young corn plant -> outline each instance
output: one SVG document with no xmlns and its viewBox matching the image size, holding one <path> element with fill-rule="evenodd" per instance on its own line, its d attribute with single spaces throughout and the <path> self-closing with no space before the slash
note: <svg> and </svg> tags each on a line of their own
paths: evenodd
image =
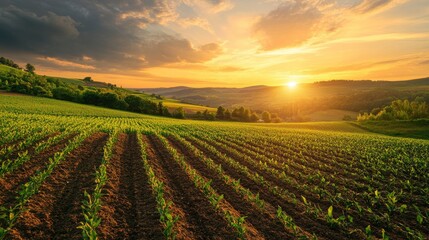
<svg viewBox="0 0 429 240">
<path fill-rule="evenodd" d="M 2 177 L 8 173 L 9 173 L 16 169 L 31 158 L 30 157 L 28 154 L 28 151 L 25 151 L 21 153 L 18 153 L 18 158 L 14 160 L 6 159 L 8 160 L 3 161 L 0 167 L 0 177 Z"/>
<path fill-rule="evenodd" d="M 0 239 L 3 239 L 11 228 L 13 227 L 20 214 L 25 211 L 25 206 L 28 201 L 33 195 L 37 193 L 40 187 L 43 183 L 45 179 L 49 177 L 53 170 L 60 162 L 64 160 L 69 153 L 76 148 L 83 142 L 85 138 L 89 136 L 92 132 L 88 131 L 84 131 L 73 139 L 69 143 L 63 151 L 55 153 L 53 158 L 50 158 L 47 167 L 41 172 L 31 178 L 28 182 L 21 186 L 21 188 L 18 192 L 17 200 L 17 204 L 10 208 L 6 210 L 8 218 L 2 220 L 6 220 L 1 227 L 0 235 Z M 4 213 L 0 213 L 0 216 L 4 216 Z"/>
<path fill-rule="evenodd" d="M 200 150 L 196 149 L 193 145 L 186 141 L 182 138 L 173 134 L 169 134 L 172 136 L 178 141 L 192 151 L 202 161 L 207 164 L 209 168 L 217 172 L 218 174 L 226 184 L 232 187 L 237 193 L 241 194 L 244 198 L 257 206 L 259 210 L 264 211 L 266 205 L 264 200 L 259 197 L 259 193 L 257 194 L 252 193 L 249 189 L 243 187 L 240 183 L 240 179 L 235 180 L 225 173 L 221 165 L 215 164 L 212 159 L 205 157 Z M 285 227 L 296 233 L 298 231 L 302 232 L 302 230 L 297 227 L 293 222 L 293 219 L 281 211 L 280 213 L 277 208 L 276 216 L 282 223 Z M 306 236 L 303 233 L 302 236 Z"/>
<path fill-rule="evenodd" d="M 293 219 L 284 212 L 280 206 L 279 206 L 276 212 L 276 215 L 279 220 L 283 223 L 283 225 L 287 226 L 288 228 L 293 230 L 294 237 L 298 235 L 298 228 L 296 224 L 294 223 Z"/>
<path fill-rule="evenodd" d="M 237 233 L 237 237 L 240 239 L 245 239 L 246 234 L 245 219 L 246 217 L 244 216 L 240 217 L 236 217 L 231 214 L 230 212 L 226 211 L 225 210 L 225 214 L 226 218 L 229 222 L 233 228 L 235 228 Z"/>
<path fill-rule="evenodd" d="M 180 166 L 190 177 L 193 181 L 196 187 L 200 189 L 205 195 L 209 199 L 218 199 L 215 201 L 209 201 L 215 209 L 219 209 L 219 203 L 223 200 L 223 196 L 218 194 L 210 185 L 212 180 L 207 180 L 201 176 L 198 172 L 189 165 L 185 161 L 183 156 L 179 156 L 176 149 L 170 146 L 164 136 L 157 136 L 160 140 L 163 146 Z M 226 208 L 222 208 L 221 211 L 224 217 L 232 227 L 236 229 L 236 231 L 238 238 L 243 239 L 245 238 L 246 232 L 245 216 L 233 216 L 230 211 L 230 210 Z"/>
<path fill-rule="evenodd" d="M 164 198 L 164 183 L 157 178 L 147 159 L 146 150 L 146 146 L 142 139 L 141 134 L 137 134 L 137 138 L 140 149 L 141 157 L 143 162 L 143 166 L 148 177 L 148 181 L 151 187 L 156 199 L 158 213 L 160 214 L 160 221 L 164 228 L 163 232 L 165 239 L 175 239 L 177 234 L 175 229 L 175 225 L 179 220 L 179 216 L 174 216 L 171 209 L 173 204 L 173 202 Z"/>
<path fill-rule="evenodd" d="M 107 174 L 107 167 L 113 154 L 113 147 L 117 140 L 118 132 L 116 131 L 112 131 L 108 140 L 106 144 L 103 149 L 104 151 L 102 160 L 98 170 L 96 171 L 95 178 L 95 183 L 96 183 L 94 191 L 92 195 L 85 191 L 84 194 L 85 198 L 82 203 L 82 213 L 85 220 L 78 226 L 82 231 L 82 238 L 87 239 L 93 240 L 97 239 L 97 233 L 96 228 L 101 224 L 101 219 L 98 215 L 102 205 L 101 196 L 102 198 L 102 190 L 108 179 Z"/>
<path fill-rule="evenodd" d="M 345 225 L 345 223 L 346 217 L 343 215 L 337 218 L 336 219 L 333 215 L 333 206 L 330 206 L 327 211 L 327 213 L 325 217 L 326 220 L 329 225 L 334 228 L 339 227 Z"/>
</svg>

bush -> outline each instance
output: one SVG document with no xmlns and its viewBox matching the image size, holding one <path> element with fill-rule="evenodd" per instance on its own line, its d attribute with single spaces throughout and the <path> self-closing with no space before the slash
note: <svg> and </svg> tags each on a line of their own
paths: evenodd
<svg viewBox="0 0 429 240">
<path fill-rule="evenodd" d="M 53 98 L 63 100 L 78 102 L 80 96 L 79 92 L 70 88 L 62 87 L 57 87 L 59 88 L 54 88 L 52 91 Z"/>
<path fill-rule="evenodd" d="M 33 95 L 43 97 L 52 97 L 52 92 L 40 86 L 35 86 L 32 91 L 33 93 Z"/>
<path fill-rule="evenodd" d="M 185 117 L 185 113 L 183 107 L 181 107 L 177 108 L 173 113 L 172 116 L 175 118 L 184 119 Z"/>
</svg>

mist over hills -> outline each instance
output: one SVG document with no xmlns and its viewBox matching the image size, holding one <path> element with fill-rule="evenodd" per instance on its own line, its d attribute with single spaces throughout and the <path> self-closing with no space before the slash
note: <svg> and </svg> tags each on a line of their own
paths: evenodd
<svg viewBox="0 0 429 240">
<path fill-rule="evenodd" d="M 197 88 L 182 86 L 167 88 L 145 88 L 133 89 L 141 92 L 159 94 L 165 97 L 178 99 L 185 102 L 213 107 L 222 106 L 230 108 L 240 106 L 248 107 L 257 110 L 263 110 L 267 109 L 285 115 L 289 108 L 294 107 L 305 113 L 329 109 L 335 109 L 358 112 L 363 111 L 369 111 L 377 107 L 381 107 L 388 104 L 393 100 L 398 99 L 413 99 L 418 96 L 424 97 L 429 102 L 429 77 L 419 79 L 396 81 L 348 80 L 337 80 L 299 84 L 296 88 L 292 89 L 285 86 L 268 86 L 260 85 L 241 88 L 219 88 L 215 87 Z"/>
</svg>

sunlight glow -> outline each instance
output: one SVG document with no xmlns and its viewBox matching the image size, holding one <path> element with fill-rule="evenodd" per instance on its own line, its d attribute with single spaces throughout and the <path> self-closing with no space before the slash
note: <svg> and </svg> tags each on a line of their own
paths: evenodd
<svg viewBox="0 0 429 240">
<path fill-rule="evenodd" d="M 297 87 L 297 82 L 293 81 L 289 81 L 291 82 L 286 83 L 286 86 L 291 89 L 293 89 Z"/>
</svg>

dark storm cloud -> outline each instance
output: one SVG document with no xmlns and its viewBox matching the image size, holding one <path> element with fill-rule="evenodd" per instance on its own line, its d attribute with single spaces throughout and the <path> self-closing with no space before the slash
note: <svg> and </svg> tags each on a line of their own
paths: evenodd
<svg viewBox="0 0 429 240">
<path fill-rule="evenodd" d="M 92 58 L 91 66 L 95 66 L 97 70 L 116 69 L 121 70 L 134 69 L 146 66 L 155 66 L 177 61 L 200 62 L 209 60 L 219 53 L 218 44 L 213 44 L 214 48 L 201 47 L 196 49 L 189 41 L 178 36 L 173 36 L 163 33 L 161 23 L 174 20 L 177 1 L 165 0 L 150 0 L 118 1 L 111 0 L 99 1 L 81 0 L 69 1 L 47 0 L 39 1 L 17 0 L 1 0 L 0 5 L 0 51 L 29 61 L 28 56 L 38 59 L 45 57 L 49 57 L 81 64 L 85 64 L 84 58 Z M 157 32 L 147 29 L 148 25 L 154 25 Z"/>
<path fill-rule="evenodd" d="M 65 41 L 75 39 L 80 34 L 76 28 L 76 22 L 68 16 L 59 16 L 52 12 L 46 12 L 45 15 L 37 15 L 28 11 L 20 9 L 12 5 L 5 8 L 0 9 L 0 36 L 1 34 L 0 43 L 3 46 L 7 46 L 14 50 L 18 49 L 32 51 L 44 51 L 43 47 L 61 41 Z"/>
</svg>

